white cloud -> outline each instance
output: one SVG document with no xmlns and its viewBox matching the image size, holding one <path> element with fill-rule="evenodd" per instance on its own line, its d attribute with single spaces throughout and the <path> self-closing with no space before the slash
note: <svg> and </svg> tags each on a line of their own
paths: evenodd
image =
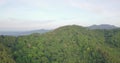
<svg viewBox="0 0 120 63">
<path fill-rule="evenodd" d="M 97 14 L 109 16 L 113 16 L 120 15 L 120 7 L 119 6 L 117 7 L 116 5 L 120 5 L 119 2 L 120 4 L 120 1 L 116 0 L 106 0 L 102 1 L 96 0 L 92 0 L 88 1 L 90 0 L 85 1 L 79 0 L 80 1 L 76 0 L 67 0 L 67 1 L 69 4 L 70 5 L 74 7 L 79 8 L 86 11 L 92 12 Z"/>
<path fill-rule="evenodd" d="M 0 0 L 0 4 L 2 5 L 7 3 L 10 2 L 8 3 L 13 2 L 11 3 L 16 5 L 14 6 L 17 6 L 17 4 L 24 7 L 25 8 L 30 8 L 28 7 L 35 8 L 44 9 L 51 10 L 55 10 L 60 8 L 60 6 L 62 10 L 63 8 L 61 7 L 66 7 L 67 9 L 68 5 L 70 7 L 74 7 L 79 8 L 86 11 L 102 15 L 111 16 L 115 15 L 113 16 L 120 15 L 120 3 L 119 5 L 120 1 L 120 0 L 10 0 L 12 1 L 6 0 Z"/>
<path fill-rule="evenodd" d="M 100 24 L 106 23 L 110 24 L 111 23 L 120 26 L 120 7 L 120 0 L 0 0 L 0 7 L 3 6 L 3 7 L 9 3 L 10 5 L 3 9 L 3 11 L 1 13 L 0 17 L 11 18 L 7 20 L 4 20 L 0 21 L 0 28 L 13 28 L 18 29 L 16 28 L 25 29 L 30 29 L 47 28 L 55 28 L 59 26 L 73 24 L 86 25 L 84 26 L 95 24 L 102 23 Z M 40 20 L 41 18 L 41 21 L 36 21 L 24 20 L 24 18 L 33 20 L 36 19 Z M 70 19 L 73 17 L 78 17 L 76 18 Z M 10 19 L 12 18 L 19 18 L 17 19 Z M 23 20 L 19 20 L 20 17 Z M 82 11 L 86 11 L 84 12 L 82 14 Z M 61 20 L 65 18 L 66 20 Z M 67 16 L 68 18 L 67 20 L 66 18 Z M 102 15 L 103 17 L 101 17 Z M 102 18 L 104 17 L 104 19 Z M 75 10 L 72 10 L 73 9 Z M 88 13 L 90 14 L 87 14 Z M 54 21 L 55 20 L 57 21 Z"/>
<path fill-rule="evenodd" d="M 8 3 L 7 0 L 0 0 L 0 7 Z"/>
</svg>

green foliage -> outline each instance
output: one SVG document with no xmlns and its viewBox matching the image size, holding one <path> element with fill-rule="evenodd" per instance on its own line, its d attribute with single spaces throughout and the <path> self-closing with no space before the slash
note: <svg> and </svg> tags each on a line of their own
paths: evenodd
<svg viewBox="0 0 120 63">
<path fill-rule="evenodd" d="M 0 63 L 37 63 L 120 63 L 120 59 L 119 61 L 120 55 L 120 29 L 106 30 L 90 30 L 86 28 L 79 26 L 74 25 L 70 26 L 67 26 L 61 27 L 52 31 L 48 32 L 44 34 L 33 34 L 26 36 L 13 37 L 11 36 L 0 36 Z M 4 58 L 4 59 L 1 58 L 5 57 Z"/>
<path fill-rule="evenodd" d="M 5 47 L 4 45 L 0 43 L 0 63 L 15 63 L 14 59 L 12 58 L 11 53 L 9 49 L 10 48 Z"/>
</svg>

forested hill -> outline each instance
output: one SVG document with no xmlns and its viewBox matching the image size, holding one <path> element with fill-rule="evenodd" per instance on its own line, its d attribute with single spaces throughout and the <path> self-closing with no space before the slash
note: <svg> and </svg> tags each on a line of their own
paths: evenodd
<svg viewBox="0 0 120 63">
<path fill-rule="evenodd" d="M 64 26 L 56 29 L 52 31 L 48 32 L 44 34 L 37 34 L 39 33 L 29 35 L 27 36 L 20 36 L 16 37 L 10 36 L 0 36 L 0 63 L 120 63 L 120 29 L 102 30 L 91 30 L 87 28 L 80 26 L 74 25 L 70 25 L 68 26 Z"/>
<path fill-rule="evenodd" d="M 14 36 L 20 36 L 29 35 L 35 33 L 41 33 L 41 34 L 52 31 L 52 28 L 51 30 L 43 29 L 38 29 L 38 30 L 24 31 L 20 30 L 22 31 L 9 31 L 11 30 L 7 31 L 2 31 L 1 29 L 0 34 L 1 35 Z M 85 28 L 92 29 L 102 29 L 100 30 L 104 29 L 108 29 L 107 30 L 111 29 L 115 29 L 119 28 L 119 27 L 112 25 L 106 24 L 103 24 L 99 25 L 92 25 Z M 61 28 L 61 27 L 60 26 L 60 28 Z"/>
</svg>

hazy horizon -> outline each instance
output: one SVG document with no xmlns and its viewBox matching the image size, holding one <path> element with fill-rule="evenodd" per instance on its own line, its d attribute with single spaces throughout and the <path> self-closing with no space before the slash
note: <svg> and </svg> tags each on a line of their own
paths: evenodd
<svg viewBox="0 0 120 63">
<path fill-rule="evenodd" d="M 107 24 L 114 25 L 120 27 L 120 0 L 89 0 L 85 1 L 81 0 L 0 0 L 0 32 L 1 30 L 5 31 L 10 30 L 12 31 L 28 30 L 47 29 L 53 29 L 57 28 L 61 26 L 68 25 L 74 25 L 72 24 L 83 26 L 98 25 L 103 24 Z"/>
<path fill-rule="evenodd" d="M 84 26 L 75 24 L 67 24 L 69 25 L 64 25 L 53 28 L 49 29 L 45 28 L 47 29 L 43 28 L 33 29 L 25 29 L 27 30 L 22 29 L 18 30 L 16 29 L 12 29 L 0 30 L 0 32 L 21 32 L 34 31 L 47 30 L 52 30 L 56 29 L 60 27 L 66 26 L 75 25 L 85 27 L 97 26 L 102 25 L 106 25 L 110 26 L 108 25 L 113 26 L 120 28 L 119 26 L 117 26 L 110 24 L 93 24 L 88 26 Z"/>
</svg>

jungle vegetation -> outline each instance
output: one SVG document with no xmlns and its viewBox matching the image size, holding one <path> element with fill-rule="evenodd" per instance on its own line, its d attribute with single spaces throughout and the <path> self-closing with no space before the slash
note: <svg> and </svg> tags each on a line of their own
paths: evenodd
<svg viewBox="0 0 120 63">
<path fill-rule="evenodd" d="M 85 27 L 74 25 L 67 25 L 69 26 L 65 26 L 61 27 L 49 32 L 41 34 L 37 33 L 34 33 L 30 35 L 22 36 L 5 36 L 1 35 L 0 38 L 0 63 L 120 63 L 120 29 L 112 29 L 108 30 L 102 29 L 94 29 L 92 30 Z"/>
</svg>

